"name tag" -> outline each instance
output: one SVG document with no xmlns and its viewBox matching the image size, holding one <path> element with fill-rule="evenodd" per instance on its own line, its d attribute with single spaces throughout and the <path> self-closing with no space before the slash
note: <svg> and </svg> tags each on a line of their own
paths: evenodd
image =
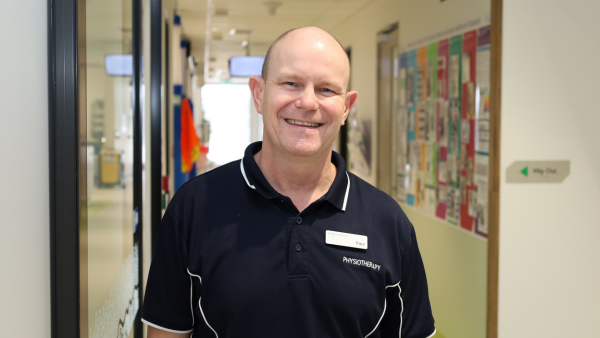
<svg viewBox="0 0 600 338">
<path fill-rule="evenodd" d="M 367 236 L 353 234 L 333 231 L 327 230 L 325 240 L 326 244 L 355 248 L 362 249 L 367 249 L 368 245 L 368 240 Z"/>
</svg>

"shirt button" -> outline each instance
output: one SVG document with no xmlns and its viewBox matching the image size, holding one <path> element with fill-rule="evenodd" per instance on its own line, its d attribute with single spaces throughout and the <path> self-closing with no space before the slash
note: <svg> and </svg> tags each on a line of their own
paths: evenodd
<svg viewBox="0 0 600 338">
<path fill-rule="evenodd" d="M 297 217 L 296 219 L 296 223 L 299 224 L 303 223 L 302 222 L 302 218 L 301 217 Z"/>
<path fill-rule="evenodd" d="M 300 243 L 296 243 L 295 246 L 295 250 L 298 252 L 302 251 L 302 245 Z"/>
</svg>

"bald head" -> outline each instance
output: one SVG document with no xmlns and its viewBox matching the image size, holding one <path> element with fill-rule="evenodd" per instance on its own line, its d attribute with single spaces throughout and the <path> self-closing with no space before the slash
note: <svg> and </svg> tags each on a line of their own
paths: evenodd
<svg viewBox="0 0 600 338">
<path fill-rule="evenodd" d="M 327 49 L 327 53 L 331 53 L 331 58 L 342 58 L 344 63 L 344 67 L 347 68 L 347 77 L 346 90 L 349 90 L 350 82 L 350 68 L 348 56 L 340 42 L 327 32 L 317 27 L 312 26 L 290 29 L 278 37 L 271 45 L 268 50 L 263 64 L 261 76 L 266 82 L 270 72 L 269 66 L 271 58 L 281 56 L 286 53 L 278 53 L 280 48 L 287 48 L 291 45 L 295 46 L 299 44 L 314 45 Z"/>
</svg>

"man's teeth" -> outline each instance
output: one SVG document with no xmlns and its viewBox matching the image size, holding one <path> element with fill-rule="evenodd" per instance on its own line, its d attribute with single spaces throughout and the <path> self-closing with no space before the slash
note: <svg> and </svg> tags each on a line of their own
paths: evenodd
<svg viewBox="0 0 600 338">
<path fill-rule="evenodd" d="M 320 126 L 322 124 L 316 123 L 312 123 L 297 121 L 289 119 L 286 119 L 286 123 L 287 122 L 290 124 L 304 126 L 315 127 L 315 128 Z"/>
</svg>

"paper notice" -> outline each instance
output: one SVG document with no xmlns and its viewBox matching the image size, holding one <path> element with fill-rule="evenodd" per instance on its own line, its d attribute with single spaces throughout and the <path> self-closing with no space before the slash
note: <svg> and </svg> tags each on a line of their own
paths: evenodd
<svg viewBox="0 0 600 338">
<path fill-rule="evenodd" d="M 456 54 L 450 57 L 449 80 L 449 94 L 450 98 L 458 98 L 460 93 L 460 55 Z"/>
<path fill-rule="evenodd" d="M 445 184 L 447 184 L 448 180 L 448 171 L 447 162 L 443 161 L 444 162 L 438 162 L 438 183 Z"/>
<path fill-rule="evenodd" d="M 488 188 L 489 159 L 490 158 L 486 155 L 475 153 L 474 176 L 474 183 L 476 187 L 477 191 L 477 198 L 476 196 L 477 203 L 483 206 L 487 206 L 489 193 Z"/>
<path fill-rule="evenodd" d="M 448 117 L 448 104 L 447 100 L 443 99 L 438 99 L 438 124 L 437 128 L 438 132 L 438 141 L 439 145 L 443 147 L 447 147 L 448 145 L 449 134 L 448 133 L 449 124 Z"/>
<path fill-rule="evenodd" d="M 490 51 L 488 46 L 478 48 L 476 63 L 477 61 L 476 70 L 476 75 L 477 85 L 483 89 L 488 89 L 490 82 Z"/>
<path fill-rule="evenodd" d="M 401 68 L 400 70 L 399 83 L 399 105 L 404 107 L 407 103 L 406 96 L 406 79 L 407 75 L 406 68 Z"/>
<path fill-rule="evenodd" d="M 470 72 L 470 65 L 471 63 L 470 58 L 470 54 L 468 53 L 464 53 L 462 59 L 462 83 L 466 83 L 470 82 L 471 77 Z"/>
<path fill-rule="evenodd" d="M 461 123 L 461 143 L 466 144 L 468 144 L 470 140 L 470 121 L 465 119 L 463 119 Z"/>
<path fill-rule="evenodd" d="M 476 140 L 475 145 L 475 149 L 476 151 L 488 153 L 489 151 L 489 120 L 479 120 L 477 123 L 477 131 L 475 135 Z"/>
</svg>

